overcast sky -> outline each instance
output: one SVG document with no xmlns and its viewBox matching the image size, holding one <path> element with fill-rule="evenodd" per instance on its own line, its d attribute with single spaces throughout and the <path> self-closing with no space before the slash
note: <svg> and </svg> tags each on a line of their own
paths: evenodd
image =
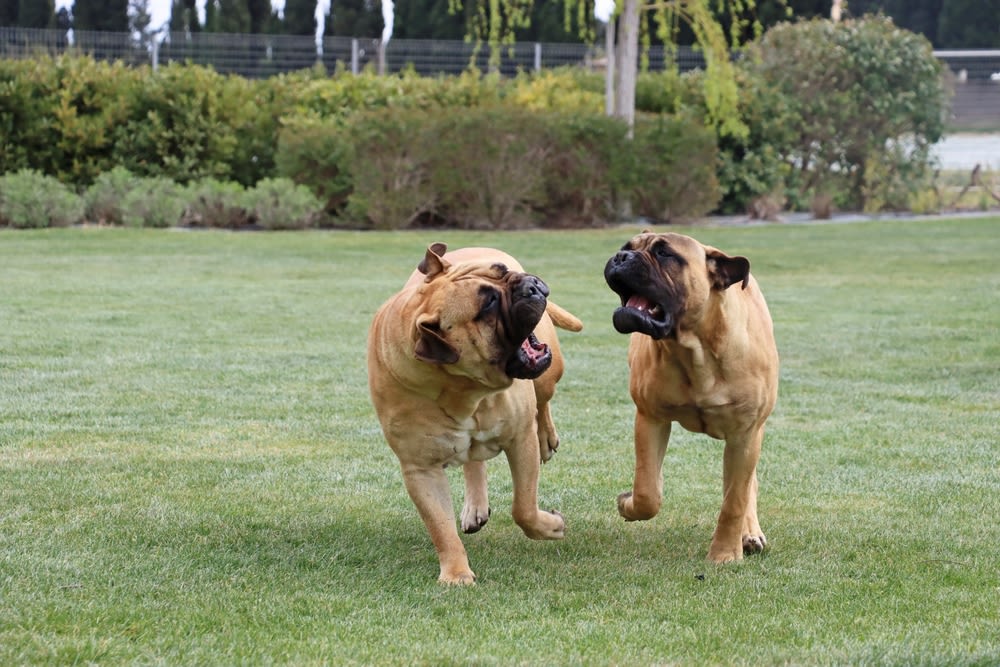
<svg viewBox="0 0 1000 667">
<path fill-rule="evenodd" d="M 158 29 L 170 19 L 171 0 L 149 0 L 149 8 L 152 19 L 151 28 Z M 387 39 L 392 35 L 393 19 L 393 0 L 383 0 L 382 4 L 384 21 L 386 26 L 382 39 Z M 601 20 L 606 21 L 607 17 L 614 5 L 614 0 L 595 0 L 595 15 Z M 328 11 L 330 0 L 318 0 L 316 15 L 319 28 L 318 33 L 322 33 L 322 27 Z M 73 0 L 56 0 L 56 8 L 71 7 Z M 279 10 L 283 9 L 285 0 L 271 0 L 272 7 Z M 204 18 L 204 0 L 197 0 L 200 17 Z"/>
</svg>

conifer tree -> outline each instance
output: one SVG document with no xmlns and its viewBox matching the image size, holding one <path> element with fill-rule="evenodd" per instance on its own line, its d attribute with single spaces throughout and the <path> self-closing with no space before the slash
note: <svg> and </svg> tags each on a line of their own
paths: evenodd
<svg viewBox="0 0 1000 667">
<path fill-rule="evenodd" d="M 286 0 L 284 10 L 283 33 L 297 35 L 314 35 L 317 28 L 315 15 L 317 0 Z"/>
<path fill-rule="evenodd" d="M 55 17 L 54 0 L 3 0 L 9 4 L 16 6 L 15 15 L 17 26 L 29 28 L 51 28 L 55 26 Z"/>
<path fill-rule="evenodd" d="M 376 0 L 334 0 L 331 4 L 329 13 L 326 18 L 324 31 L 326 35 L 363 38 L 380 38 L 384 28 L 384 20 L 382 16 L 381 4 Z"/>
<path fill-rule="evenodd" d="M 74 0 L 72 13 L 74 30 L 87 31 L 126 32 L 129 30 L 128 0 Z M 27 0 L 32 3 L 37 0 Z"/>
</svg>

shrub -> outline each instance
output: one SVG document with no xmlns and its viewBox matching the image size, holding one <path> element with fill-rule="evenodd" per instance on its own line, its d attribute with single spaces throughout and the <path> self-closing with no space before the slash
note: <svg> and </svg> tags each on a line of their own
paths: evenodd
<svg viewBox="0 0 1000 667">
<path fill-rule="evenodd" d="M 38 61 L 14 59 L 0 59 L 0 174 L 17 171 L 34 167 L 33 159 L 52 142 L 53 131 L 42 123 L 48 105 L 47 100 L 37 93 L 32 78 L 33 72 L 45 69 Z"/>
<path fill-rule="evenodd" d="M 42 57 L 19 61 L 3 61 L 0 65 L 0 135 L 0 172 L 29 167 L 59 178 L 63 182 L 86 185 L 115 164 L 114 139 L 116 131 L 125 121 L 132 103 L 134 89 L 141 75 L 121 62 L 110 63 L 87 57 L 64 55 L 57 58 Z"/>
<path fill-rule="evenodd" d="M 379 229 L 408 228 L 420 217 L 435 215 L 438 202 L 437 193 L 431 185 L 431 171 L 436 150 L 433 145 L 436 136 L 434 115 L 424 112 L 387 109 L 377 112 L 355 115 L 344 128 L 344 140 L 350 144 L 350 175 L 352 186 L 345 215 L 349 220 Z"/>
<path fill-rule="evenodd" d="M 923 37 L 895 27 L 889 18 L 874 17 L 837 23 L 821 20 L 776 25 L 751 49 L 746 62 L 751 76 L 758 76 L 780 94 L 763 98 L 761 112 L 779 118 L 787 124 L 788 142 L 772 146 L 790 168 L 789 185 L 803 200 L 816 191 L 842 191 L 845 205 L 873 210 L 902 206 L 912 186 L 923 187 L 931 160 L 931 146 L 942 137 L 948 100 L 942 64 L 934 57 L 930 43 Z"/>
<path fill-rule="evenodd" d="M 82 199 L 55 178 L 33 170 L 24 169 L 0 176 L 0 224 L 23 229 L 28 228 L 61 227 L 81 222 L 84 215 L 84 203 Z"/>
<path fill-rule="evenodd" d="M 343 122 L 314 121 L 300 125 L 306 129 L 283 133 L 278 163 L 291 175 L 310 184 L 326 200 L 328 211 L 334 199 L 347 202 L 337 222 L 357 227 L 396 228 L 425 224 L 439 224 L 470 228 L 509 228 L 529 225 L 574 226 L 604 223 L 615 217 L 617 200 L 638 202 L 644 214 L 656 219 L 691 218 L 711 210 L 719 196 L 714 171 L 714 135 L 695 122 L 674 117 L 640 120 L 635 140 L 627 140 L 627 127 L 622 121 L 599 114 L 534 113 L 508 107 L 491 107 L 450 114 L 384 109 L 357 115 Z"/>
<path fill-rule="evenodd" d="M 94 183 L 85 191 L 84 195 L 86 219 L 90 222 L 101 224 L 110 224 L 119 225 L 123 223 L 124 208 L 123 204 L 127 195 L 137 187 L 140 179 L 125 168 L 119 166 L 98 176 Z"/>
<path fill-rule="evenodd" d="M 231 155 L 228 172 L 231 179 L 248 187 L 262 179 L 275 176 L 275 161 L 278 139 L 282 118 L 290 113 L 295 80 L 286 76 L 275 76 L 260 80 L 250 80 L 227 76 L 222 103 L 233 130 L 236 143 Z"/>
<path fill-rule="evenodd" d="M 510 82 L 504 99 L 507 104 L 532 111 L 556 111 L 566 113 L 576 112 L 590 114 L 600 114 L 604 107 L 604 84 L 601 75 L 576 68 L 559 68 L 530 73 L 521 73 Z"/>
<path fill-rule="evenodd" d="M 434 151 L 430 164 L 431 186 L 440 199 L 440 211 L 445 218 L 462 228 L 486 228 L 499 229 L 529 226 L 536 222 L 535 213 L 544 196 L 544 165 L 548 156 L 545 128 L 538 115 L 516 110 L 489 108 L 436 117 L 431 145 Z"/>
<path fill-rule="evenodd" d="M 324 213 L 330 216 L 338 216 L 343 210 L 352 189 L 351 170 L 351 144 L 348 137 L 342 132 L 343 120 L 324 120 L 316 118 L 298 118 L 289 121 L 280 132 L 276 156 L 276 172 L 279 177 L 285 177 L 308 187 L 323 203 Z"/>
<path fill-rule="evenodd" d="M 808 193 L 799 194 L 790 185 L 793 172 L 792 166 L 785 158 L 785 148 L 793 142 L 794 119 L 790 117 L 790 106 L 780 92 L 758 75 L 741 66 L 736 71 L 741 93 L 739 102 L 740 118 L 749 131 L 741 137 L 730 134 L 719 137 L 717 174 L 721 192 L 720 211 L 727 213 L 748 213 L 753 217 L 773 217 L 786 202 L 795 210 L 808 207 Z M 687 77 L 692 84 L 700 86 L 701 73 L 690 73 Z"/>
<path fill-rule="evenodd" d="M 187 207 L 187 194 L 185 188 L 164 177 L 150 177 L 137 180 L 133 188 L 124 196 L 121 206 L 123 225 L 131 227 L 153 227 L 160 228 L 171 227 L 179 224 Z"/>
<path fill-rule="evenodd" d="M 623 194 L 625 183 L 616 177 L 622 172 L 618 165 L 629 153 L 631 144 L 627 138 L 628 127 L 622 120 L 598 114 L 584 114 L 554 113 L 545 118 L 549 147 L 543 167 L 545 196 L 538 207 L 542 215 L 542 225 L 558 227 L 575 227 L 587 225 L 603 224 L 616 218 L 616 195 Z"/>
<path fill-rule="evenodd" d="M 700 70 L 693 70 L 699 78 L 692 78 L 691 74 L 680 74 L 674 69 L 669 69 L 659 72 L 642 72 L 637 76 L 635 94 L 635 108 L 637 113 L 662 114 L 677 114 L 693 105 L 701 104 L 703 97 Z"/>
<path fill-rule="evenodd" d="M 189 185 L 185 193 L 188 203 L 180 221 L 184 226 L 232 229 L 242 229 L 251 225 L 252 219 L 246 205 L 246 191 L 240 184 L 208 178 Z"/>
<path fill-rule="evenodd" d="M 497 76 L 480 76 L 470 73 L 455 77 L 423 77 L 411 69 L 394 74 L 379 76 L 369 71 L 354 75 L 349 72 L 340 71 L 329 77 L 311 77 L 291 91 L 291 104 L 297 115 L 322 119 L 344 119 L 356 112 L 392 108 L 427 110 L 446 108 L 470 108 L 495 105 L 501 94 L 502 80 Z"/>
<path fill-rule="evenodd" d="M 657 117 L 643 117 L 636 120 L 632 150 L 625 153 L 617 165 L 615 182 L 620 183 L 629 196 L 634 214 L 657 221 L 670 222 L 693 219 L 706 214 L 716 208 L 721 197 L 715 171 L 716 149 L 714 132 L 689 119 L 662 115 Z"/>
<path fill-rule="evenodd" d="M 117 129 L 115 137 L 115 157 L 118 163 L 143 176 L 164 176 L 183 184 L 203 178 L 230 178 L 239 143 L 236 129 L 242 114 L 253 112 L 253 99 L 241 93 L 248 89 L 235 77 L 224 77 L 205 67 L 179 65 L 172 63 L 154 73 L 145 68 L 141 87 L 132 106 L 128 120 Z"/>
<path fill-rule="evenodd" d="M 270 230 L 282 230 L 303 229 L 315 226 L 322 212 L 322 203 L 308 188 L 285 178 L 262 180 L 252 189 L 247 192 L 245 200 L 253 218 L 260 227 Z"/>
</svg>

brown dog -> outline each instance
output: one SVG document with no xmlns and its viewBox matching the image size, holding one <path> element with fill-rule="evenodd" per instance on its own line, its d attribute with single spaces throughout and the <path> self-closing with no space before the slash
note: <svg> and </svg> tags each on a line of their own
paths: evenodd
<svg viewBox="0 0 1000 667">
<path fill-rule="evenodd" d="M 719 564 L 741 559 L 744 553 L 762 552 L 767 542 L 758 522 L 756 469 L 766 421 L 776 403 L 779 362 L 768 309 L 745 257 L 731 257 L 684 235 L 644 233 L 632 238 L 605 266 L 605 278 L 610 288 L 621 297 L 621 306 L 614 313 L 613 324 L 620 333 L 632 333 L 629 350 L 630 392 L 636 407 L 634 433 L 636 458 L 633 490 L 618 497 L 618 512 L 628 520 L 645 520 L 657 515 L 662 501 L 662 464 L 674 420 L 688 430 L 725 440 L 723 467 L 723 503 L 707 558 Z"/>
<path fill-rule="evenodd" d="M 552 457 L 559 443 L 548 405 L 564 369 L 554 325 L 573 331 L 583 329 L 579 319 L 547 300 L 548 288 L 539 278 L 525 273 L 515 258 L 495 249 L 467 248 L 445 254 L 446 246 L 438 242 L 429 247 L 424 258 L 401 291 L 387 301 L 375 315 L 369 334 L 368 353 L 369 383 L 372 399 L 387 441 L 399 459 L 405 485 L 430 534 L 440 561 L 439 581 L 450 584 L 471 584 L 476 580 L 456 528 L 449 486 L 444 467 L 462 464 L 465 481 L 465 500 L 460 519 L 465 533 L 477 532 L 489 519 L 485 461 L 503 451 L 509 463 L 513 485 L 512 513 L 517 524 L 533 539 L 562 539 L 565 525 L 560 513 L 540 511 L 536 503 L 540 462 Z"/>
</svg>

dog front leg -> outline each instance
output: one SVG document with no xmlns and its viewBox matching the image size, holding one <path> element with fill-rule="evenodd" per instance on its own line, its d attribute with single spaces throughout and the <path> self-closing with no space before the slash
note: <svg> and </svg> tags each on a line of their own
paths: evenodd
<svg viewBox="0 0 1000 667">
<path fill-rule="evenodd" d="M 540 467 L 538 439 L 533 426 L 530 433 L 519 443 L 505 450 L 512 476 L 513 488 L 512 514 L 515 521 L 530 539 L 560 539 L 564 537 L 565 524 L 562 516 L 557 510 L 543 511 L 538 509 L 537 490 Z"/>
<path fill-rule="evenodd" d="M 635 473 L 632 491 L 620 494 L 617 499 L 618 511 L 626 520 L 646 520 L 656 516 L 661 506 L 663 489 L 662 466 L 671 431 L 671 422 L 654 419 L 637 410 L 634 428 L 635 452 Z"/>
<path fill-rule="evenodd" d="M 439 581 L 448 584 L 466 585 L 475 583 L 475 575 L 470 567 L 465 548 L 458 535 L 448 480 L 443 468 L 423 468 L 403 466 L 403 475 L 406 488 L 420 515 L 428 531 L 438 555 L 440 567 Z"/>
<path fill-rule="evenodd" d="M 760 427 L 754 430 L 729 437 L 726 441 L 723 464 L 723 482 L 724 492 L 722 506 L 710 548 L 708 558 L 718 564 L 742 559 L 744 553 L 757 553 L 764 549 L 766 539 L 760 528 L 757 517 L 757 488 L 756 467 L 759 459 L 764 428 Z"/>
<path fill-rule="evenodd" d="M 488 500 L 486 461 L 469 461 L 463 465 L 463 471 L 465 486 L 465 497 L 461 517 L 462 530 L 466 533 L 474 533 L 480 530 L 487 522 L 490 516 L 490 510 Z"/>
</svg>

